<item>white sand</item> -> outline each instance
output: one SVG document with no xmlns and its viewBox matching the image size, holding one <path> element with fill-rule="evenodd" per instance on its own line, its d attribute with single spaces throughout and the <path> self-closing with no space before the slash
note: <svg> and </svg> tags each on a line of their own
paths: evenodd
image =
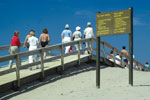
<svg viewBox="0 0 150 100">
<path fill-rule="evenodd" d="M 128 83 L 128 69 L 114 68 L 106 68 L 101 70 L 101 88 L 99 89 L 96 88 L 96 74 L 95 70 L 86 71 L 72 76 L 67 75 L 71 71 L 67 71 L 63 78 L 59 78 L 62 76 L 58 75 L 55 75 L 50 77 L 46 79 L 46 81 L 40 83 L 40 84 L 44 84 L 36 88 L 31 90 L 9 98 L 11 100 L 150 100 L 150 77 L 149 72 L 146 72 L 134 71 L 134 85 L 132 88 Z M 83 64 L 82 68 L 84 68 L 84 66 L 88 66 L 87 69 L 91 69 L 93 68 L 86 64 Z M 84 69 L 73 72 L 75 73 L 86 70 Z M 35 82 L 31 84 L 34 85 L 38 83 L 39 82 Z M 70 69 L 72 70 L 79 69 L 81 68 L 73 68 L 75 69 Z M 50 82 L 48 81 L 53 81 L 54 79 L 54 82 Z M 29 86 L 28 89 L 30 88 Z"/>
</svg>

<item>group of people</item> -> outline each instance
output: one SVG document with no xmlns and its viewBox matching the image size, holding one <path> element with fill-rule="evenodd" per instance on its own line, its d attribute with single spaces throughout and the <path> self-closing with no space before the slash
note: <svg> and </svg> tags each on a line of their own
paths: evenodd
<svg viewBox="0 0 150 100">
<path fill-rule="evenodd" d="M 122 58 L 122 56 L 118 54 L 115 56 L 113 51 L 111 49 L 110 55 L 112 55 L 107 57 L 110 61 L 114 62 L 114 58 L 113 57 L 117 58 L 116 59 L 115 62 L 117 65 L 121 65 L 125 67 L 128 67 L 129 63 L 128 59 L 124 56 Z M 145 69 L 141 67 L 137 66 L 133 61 L 133 67 L 138 70 L 145 71 Z M 127 51 L 125 46 L 123 46 L 121 52 L 122 53 L 126 55 L 128 55 L 128 51 Z M 150 68 L 150 66 L 148 62 L 146 62 L 145 65 L 147 68 Z M 133 60 L 135 58 L 134 54 L 133 56 Z M 123 63 L 121 62 L 123 59 Z"/>
<path fill-rule="evenodd" d="M 38 46 L 44 47 L 48 46 L 48 42 L 50 41 L 50 37 L 48 33 L 48 30 L 47 29 L 43 29 L 42 33 L 39 38 L 39 39 L 35 36 L 35 32 L 34 30 L 30 30 L 28 35 L 26 36 L 24 44 L 24 49 L 27 45 L 27 47 L 29 51 L 33 50 L 37 50 L 36 49 L 40 47 Z M 15 31 L 14 34 L 13 39 L 12 37 L 11 44 L 9 50 L 10 55 L 13 54 L 19 53 L 21 44 L 19 38 L 20 33 L 17 31 Z M 29 58 L 29 63 L 32 63 L 38 61 L 38 59 L 37 55 L 30 55 Z M 13 60 L 10 60 L 9 63 L 9 68 L 11 69 L 13 64 Z M 46 52 L 44 52 L 43 59 L 47 58 L 46 57 Z M 36 68 L 39 68 L 37 65 Z"/>
<path fill-rule="evenodd" d="M 81 30 L 80 32 L 81 28 L 81 27 L 78 26 L 77 25 L 76 30 L 72 35 L 72 31 L 69 29 L 69 25 L 67 24 L 66 23 L 65 28 L 62 33 L 61 36 L 62 39 L 62 43 L 67 43 L 68 42 L 81 40 L 83 38 L 82 35 Z M 85 28 L 84 33 L 84 35 L 86 39 L 89 38 L 95 38 L 94 34 L 93 29 L 91 26 L 91 24 L 89 21 L 87 24 L 87 28 Z M 69 53 L 70 48 L 72 47 L 70 46 L 66 46 L 65 53 Z M 92 44 L 90 42 L 86 42 L 86 48 L 91 47 Z M 85 53 L 87 54 L 92 52 L 90 50 L 86 50 Z M 79 49 L 78 46 L 79 45 L 75 45 L 77 51 Z M 82 44 L 80 44 L 80 49 L 82 49 Z"/>
<path fill-rule="evenodd" d="M 116 57 L 114 58 L 117 58 L 115 62 L 116 64 L 121 65 L 121 59 L 122 59 L 124 63 L 123 64 L 124 67 L 127 67 L 129 62 L 128 63 L 128 59 L 127 58 L 123 56 L 122 58 L 122 56 L 118 54 L 115 56 L 114 54 L 114 52 L 112 50 L 110 53 L 111 56 L 108 56 L 108 59 L 113 62 L 114 62 L 113 56 L 114 56 Z M 123 46 L 121 52 L 126 55 L 128 55 L 128 51 L 127 51 L 125 46 Z M 133 57 L 134 59 L 134 56 Z"/>
<path fill-rule="evenodd" d="M 26 48 L 27 47 L 29 51 L 34 50 L 35 50 L 40 47 L 39 46 L 43 47 L 47 47 L 49 42 L 50 42 L 50 35 L 48 34 L 48 30 L 43 28 L 42 33 L 39 38 L 39 39 L 36 37 L 35 32 L 34 30 L 30 30 L 28 35 L 26 37 L 24 43 L 24 48 Z M 67 24 L 66 24 L 64 29 L 61 34 L 62 42 L 63 43 L 65 43 L 73 41 L 77 41 L 82 39 L 81 27 L 77 26 L 76 29 L 76 30 L 72 35 L 72 31 L 69 29 L 69 25 Z M 19 35 L 20 35 L 19 31 L 15 31 L 14 34 L 13 39 L 12 37 L 11 44 L 9 49 L 9 53 L 10 55 L 14 54 L 19 53 L 21 44 L 19 39 Z M 84 33 L 85 38 L 93 38 L 91 37 L 95 38 L 94 34 L 93 29 L 90 22 L 87 23 L 87 28 L 85 28 Z M 30 55 L 28 59 L 29 61 L 29 63 L 37 62 L 38 60 L 38 59 L 37 55 Z M 71 48 L 71 46 L 66 46 L 65 49 L 65 53 L 69 53 L 69 51 Z M 86 48 L 88 48 L 92 46 L 93 45 L 89 42 L 86 42 Z M 9 68 L 11 69 L 13 64 L 13 60 L 10 60 L 9 63 Z M 87 54 L 92 52 L 89 50 L 88 50 L 84 52 Z M 43 57 L 44 60 L 46 57 L 46 52 L 44 52 Z M 78 45 L 75 45 L 75 46 L 78 51 Z M 80 44 L 80 49 L 82 49 L 82 44 Z M 39 68 L 37 64 L 36 68 Z"/>
<path fill-rule="evenodd" d="M 28 35 L 26 37 L 24 43 L 24 48 L 26 48 L 27 47 L 29 51 L 34 50 L 36 50 L 40 45 L 43 49 L 43 47 L 47 47 L 49 42 L 50 42 L 50 36 L 47 29 L 43 29 L 42 32 L 42 33 L 39 38 L 39 39 L 36 37 L 35 32 L 34 30 L 30 30 Z M 62 42 L 63 43 L 65 43 L 73 41 L 77 41 L 82 39 L 81 27 L 77 26 L 75 29 L 75 31 L 72 35 L 72 31 L 70 29 L 68 24 L 66 24 L 64 29 L 61 34 Z M 15 31 L 14 34 L 13 39 L 12 37 L 11 44 L 9 49 L 9 53 L 10 55 L 15 54 L 20 52 L 20 49 L 19 49 L 21 45 L 19 38 L 20 33 L 18 32 L 20 31 Z M 114 60 L 113 56 L 116 58 L 115 63 L 119 65 L 122 65 L 121 60 L 123 60 L 123 66 L 126 67 L 127 67 L 129 63 L 127 58 L 118 54 L 115 56 L 114 53 L 112 50 L 111 53 L 110 51 L 111 56 L 108 56 L 108 59 L 113 62 L 114 62 Z M 84 36 L 84 38 L 95 38 L 94 34 L 93 29 L 90 22 L 87 23 L 87 29 L 86 27 L 83 34 Z M 29 61 L 29 63 L 37 62 L 38 60 L 38 59 L 37 55 L 30 55 L 28 59 Z M 66 46 L 65 49 L 65 53 L 69 53 L 72 49 L 72 47 L 70 46 Z M 121 52 L 124 54 L 128 55 L 128 51 L 127 51 L 125 46 L 123 46 Z M 86 48 L 88 48 L 92 46 L 91 42 L 85 42 Z M 80 48 L 81 50 L 82 48 L 82 44 L 79 44 L 79 48 L 77 44 L 75 46 L 77 51 Z M 9 63 L 9 68 L 11 69 L 13 64 L 13 60 L 10 60 Z M 146 62 L 145 65 L 146 67 L 150 68 L 150 66 L 148 62 Z M 86 54 L 90 54 L 91 52 L 90 50 L 86 50 L 85 53 Z M 43 57 L 43 59 L 46 59 L 46 52 L 44 52 Z M 134 64 L 133 62 L 133 66 L 136 66 L 135 62 Z M 36 68 L 39 68 L 37 64 Z M 134 59 L 134 54 L 133 57 Z"/>
</svg>

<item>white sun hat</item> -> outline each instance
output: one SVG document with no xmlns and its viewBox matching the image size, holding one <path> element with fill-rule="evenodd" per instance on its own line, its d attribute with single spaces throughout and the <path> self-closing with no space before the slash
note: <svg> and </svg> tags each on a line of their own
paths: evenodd
<svg viewBox="0 0 150 100">
<path fill-rule="evenodd" d="M 69 28 L 69 25 L 67 24 L 66 23 L 65 28 Z"/>
<path fill-rule="evenodd" d="M 88 21 L 87 26 L 90 26 L 91 24 L 91 22 L 89 22 Z"/>
<path fill-rule="evenodd" d="M 76 31 L 80 31 L 81 28 L 78 26 L 76 27 Z"/>
</svg>

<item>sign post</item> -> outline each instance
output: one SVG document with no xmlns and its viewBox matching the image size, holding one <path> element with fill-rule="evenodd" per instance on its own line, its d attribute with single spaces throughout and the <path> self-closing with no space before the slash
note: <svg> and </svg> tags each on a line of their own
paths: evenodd
<svg viewBox="0 0 150 100">
<path fill-rule="evenodd" d="M 100 88 L 100 37 L 96 37 L 96 86 L 97 86 L 97 88 Z M 100 12 L 97 12 L 97 15 L 100 14 Z M 96 29 L 96 34 L 97 34 L 97 29 Z M 97 17 L 96 17 L 97 18 Z M 97 19 L 96 20 L 97 20 Z"/>
<path fill-rule="evenodd" d="M 97 48 L 96 46 L 97 50 L 96 48 L 97 53 L 96 58 L 96 85 L 99 89 L 100 87 L 100 37 L 103 36 L 119 35 L 122 34 L 129 34 L 129 54 L 130 58 L 129 60 L 130 64 L 129 71 L 129 85 L 130 83 L 133 87 L 133 8 L 128 8 L 130 9 L 117 11 L 112 12 L 100 13 L 96 13 L 96 34 L 97 40 L 96 44 Z"/>
<path fill-rule="evenodd" d="M 97 88 L 100 88 L 100 37 L 97 37 L 96 42 L 96 47 L 97 45 L 96 52 L 97 52 L 96 55 L 96 84 Z"/>
<path fill-rule="evenodd" d="M 129 63 L 130 61 L 129 72 L 129 83 L 132 87 L 133 85 L 133 8 L 132 7 L 130 8 L 129 9 L 131 13 L 131 33 L 129 35 L 129 58 L 130 56 L 129 60 L 130 59 Z"/>
</svg>

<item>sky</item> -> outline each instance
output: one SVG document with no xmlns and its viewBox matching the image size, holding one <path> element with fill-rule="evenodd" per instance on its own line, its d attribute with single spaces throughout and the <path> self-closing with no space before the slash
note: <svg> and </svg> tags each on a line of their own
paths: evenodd
<svg viewBox="0 0 150 100">
<path fill-rule="evenodd" d="M 9 45 L 14 31 L 17 30 L 20 32 L 20 39 L 22 43 L 29 32 L 32 29 L 36 31 L 36 36 L 39 37 L 42 32 L 42 29 L 47 28 L 49 32 L 51 39 L 51 44 L 53 45 L 61 42 L 61 38 L 60 35 L 65 26 L 65 24 L 69 24 L 71 29 L 74 33 L 76 25 L 81 27 L 81 31 L 83 34 L 83 31 L 86 27 L 87 22 L 91 22 L 95 33 L 96 21 L 96 12 L 100 11 L 101 12 L 107 12 L 128 9 L 129 7 L 133 7 L 133 11 L 134 33 L 134 51 L 135 59 L 139 60 L 140 62 L 145 63 L 146 61 L 150 61 L 150 55 L 149 53 L 150 49 L 149 42 L 150 33 L 149 35 L 150 29 L 150 5 L 149 7 L 150 1 L 148 0 L 94 0 L 0 0 L 0 41 L 1 39 L 0 46 L 7 45 Z M 128 47 L 129 41 L 127 33 L 126 35 L 122 35 L 112 36 L 102 37 L 101 39 L 111 44 L 121 50 L 121 48 L 123 45 L 127 46 L 128 51 Z"/>
</svg>

